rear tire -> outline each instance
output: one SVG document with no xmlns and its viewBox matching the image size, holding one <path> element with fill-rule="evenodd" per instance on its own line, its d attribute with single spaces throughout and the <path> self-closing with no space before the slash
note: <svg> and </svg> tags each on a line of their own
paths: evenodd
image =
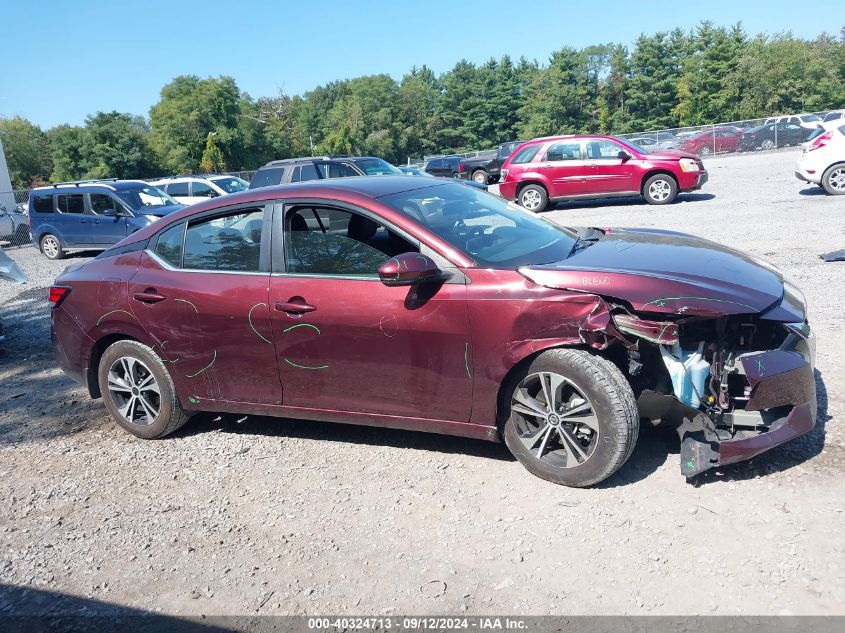
<svg viewBox="0 0 845 633">
<path fill-rule="evenodd" d="M 65 257 L 65 252 L 59 239 L 51 234 L 46 234 L 40 238 L 40 251 L 50 260 L 59 260 Z"/>
<path fill-rule="evenodd" d="M 673 202 L 677 196 L 678 190 L 678 185 L 674 178 L 666 174 L 656 174 L 648 179 L 643 186 L 643 196 L 649 204 L 656 205 L 664 205 Z"/>
<path fill-rule="evenodd" d="M 506 417 L 503 430 L 504 440 L 510 451 L 532 474 L 555 483 L 575 487 L 587 487 L 603 481 L 621 467 L 633 451 L 639 433 L 639 417 L 632 389 L 617 367 L 605 359 L 584 350 L 572 349 L 552 349 L 542 353 L 510 380 L 502 394 L 507 398 L 500 407 Z M 548 407 L 547 402 L 550 397 L 553 407 Z"/>
<path fill-rule="evenodd" d="M 179 403 L 172 380 L 160 358 L 147 346 L 135 340 L 120 340 L 108 347 L 101 357 L 98 369 L 98 383 L 106 407 L 114 420 L 129 433 L 144 439 L 157 439 L 173 433 L 187 422 L 189 418 Z"/>
<path fill-rule="evenodd" d="M 485 170 L 477 170 L 472 173 L 472 180 L 477 183 L 482 184 L 489 184 L 489 176 Z"/>
<path fill-rule="evenodd" d="M 827 193 L 831 195 L 845 195 L 845 163 L 840 163 L 829 167 L 824 173 L 821 180 L 822 186 Z"/>
<path fill-rule="evenodd" d="M 699 156 L 704 157 L 709 156 L 712 152 L 712 148 L 708 145 L 704 145 L 699 149 L 698 154 Z"/>
<path fill-rule="evenodd" d="M 765 150 L 770 150 L 775 148 L 775 141 L 771 139 L 764 139 L 760 145 L 760 149 Z"/>
<path fill-rule="evenodd" d="M 536 213 L 544 211 L 548 205 L 548 193 L 542 185 L 530 184 L 521 189 L 518 195 L 518 201 L 521 206 L 527 210 Z"/>
</svg>

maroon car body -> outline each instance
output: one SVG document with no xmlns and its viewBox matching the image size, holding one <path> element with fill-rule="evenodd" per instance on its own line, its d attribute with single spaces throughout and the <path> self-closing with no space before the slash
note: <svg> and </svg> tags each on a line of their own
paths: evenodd
<svg viewBox="0 0 845 633">
<path fill-rule="evenodd" d="M 736 152 L 740 150 L 740 144 L 742 136 L 742 130 L 734 127 L 718 127 L 710 129 L 703 130 L 680 140 L 677 144 L 677 149 L 692 153 L 703 157 L 715 153 Z"/>
<path fill-rule="evenodd" d="M 695 154 L 676 150 L 665 150 L 649 153 L 624 140 L 602 135 L 570 135 L 535 139 L 524 144 L 508 158 L 502 168 L 499 191 L 504 198 L 517 201 L 528 210 L 536 212 L 543 210 L 549 201 L 643 195 L 651 204 L 666 204 L 672 202 L 678 193 L 700 189 L 707 181 L 708 175 L 702 163 Z"/>
<path fill-rule="evenodd" d="M 751 456 L 809 430 L 816 418 L 813 347 L 802 300 L 771 266 L 722 245 L 683 234 L 656 230 L 562 229 L 525 211 L 505 209 L 515 224 L 503 232 L 472 219 L 506 204 L 493 195 L 425 178 L 381 176 L 256 189 L 185 208 L 141 230 L 90 262 L 72 265 L 57 279 L 52 318 L 56 356 L 63 371 L 87 386 L 93 398 L 103 396 L 101 360 L 115 342 L 131 339 L 149 348 L 167 370 L 181 409 L 257 414 L 390 427 L 498 440 L 508 411 L 505 388 L 511 378 L 546 350 L 571 348 L 607 359 L 631 386 L 643 416 L 684 425 L 686 475 Z M 658 347 L 686 340 L 706 342 L 715 370 L 725 371 L 723 402 L 690 409 L 674 396 Z M 309 274 L 302 265 L 313 260 L 309 239 L 322 246 L 356 237 L 376 245 L 380 232 L 367 223 L 374 221 L 403 240 L 366 274 Z M 508 246 L 489 247 L 520 229 L 560 237 L 562 250 L 534 249 L 521 260 L 481 261 L 480 253 L 499 258 Z M 222 218 L 238 218 L 201 243 L 204 260 L 188 262 L 195 234 Z M 226 270 L 234 243 L 254 270 Z M 332 233 L 338 217 L 349 223 Z"/>
</svg>

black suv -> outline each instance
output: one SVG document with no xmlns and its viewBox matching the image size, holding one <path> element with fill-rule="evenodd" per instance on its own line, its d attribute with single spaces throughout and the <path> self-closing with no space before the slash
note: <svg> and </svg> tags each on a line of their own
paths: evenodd
<svg viewBox="0 0 845 633">
<path fill-rule="evenodd" d="M 445 156 L 441 157 L 435 157 L 428 160 L 424 167 L 424 171 L 434 176 L 443 177 L 458 177 L 460 163 L 463 156 Z"/>
<path fill-rule="evenodd" d="M 369 175 L 402 174 L 399 170 L 382 159 L 375 157 L 323 156 L 317 157 L 294 158 L 272 161 L 259 169 L 254 175 L 249 185 L 249 189 L 254 189 L 262 187 L 329 178 L 337 178 Z"/>
</svg>

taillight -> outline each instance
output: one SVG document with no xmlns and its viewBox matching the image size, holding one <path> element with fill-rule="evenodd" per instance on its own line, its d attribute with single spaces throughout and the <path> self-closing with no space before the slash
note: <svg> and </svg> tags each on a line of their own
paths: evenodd
<svg viewBox="0 0 845 633">
<path fill-rule="evenodd" d="M 501 169 L 500 172 L 500 179 L 501 181 L 505 181 L 510 170 L 506 169 Z"/>
<path fill-rule="evenodd" d="M 63 286 L 51 286 L 49 290 L 49 295 L 48 299 L 53 308 L 58 307 L 65 298 L 69 295 L 71 288 Z"/>
<path fill-rule="evenodd" d="M 807 151 L 810 151 L 822 148 L 827 145 L 832 138 L 832 132 L 828 132 L 813 140 Z"/>
<path fill-rule="evenodd" d="M 459 164 L 459 172 L 463 172 L 465 170 L 465 166 L 463 164 Z"/>
</svg>

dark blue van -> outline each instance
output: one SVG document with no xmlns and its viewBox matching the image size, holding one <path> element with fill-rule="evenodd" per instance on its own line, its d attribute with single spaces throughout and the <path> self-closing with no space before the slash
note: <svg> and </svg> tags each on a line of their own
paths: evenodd
<svg viewBox="0 0 845 633">
<path fill-rule="evenodd" d="M 33 242 L 49 260 L 61 259 L 68 250 L 105 250 L 130 234 L 150 224 L 161 217 L 184 207 L 160 189 L 145 182 L 132 180 L 95 180 L 63 183 L 32 189 L 29 200 L 29 215 Z"/>
</svg>

